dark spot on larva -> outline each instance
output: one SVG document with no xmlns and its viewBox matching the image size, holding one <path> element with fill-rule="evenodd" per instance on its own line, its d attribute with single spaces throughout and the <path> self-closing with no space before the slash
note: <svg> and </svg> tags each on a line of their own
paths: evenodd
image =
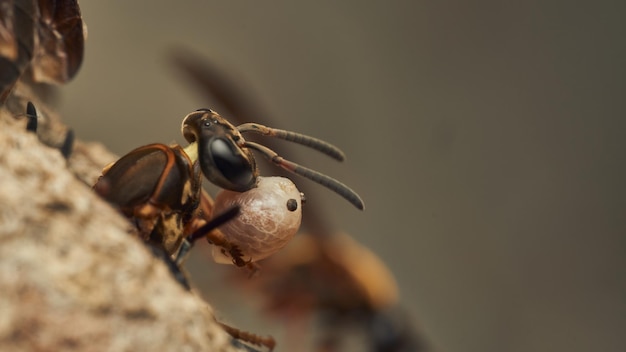
<svg viewBox="0 0 626 352">
<path fill-rule="evenodd" d="M 298 206 L 296 199 L 289 199 L 287 202 L 287 208 L 288 210 L 293 212 L 293 211 L 297 210 Z"/>
</svg>

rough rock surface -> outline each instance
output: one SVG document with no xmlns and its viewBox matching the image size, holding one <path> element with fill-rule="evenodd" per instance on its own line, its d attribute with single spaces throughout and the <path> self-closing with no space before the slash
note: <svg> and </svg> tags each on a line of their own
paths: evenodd
<svg viewBox="0 0 626 352">
<path fill-rule="evenodd" d="M 199 296 L 185 290 L 173 279 L 163 263 L 153 257 L 141 242 L 130 234 L 129 223 L 93 193 L 87 185 L 97 172 L 86 166 L 82 172 L 72 173 L 58 151 L 43 144 L 34 134 L 25 132 L 25 120 L 16 119 L 5 110 L 0 110 L 0 351 L 232 351 L 231 339 L 215 322 L 211 309 Z M 86 157 L 80 148 L 90 149 L 79 143 L 76 158 Z"/>
</svg>

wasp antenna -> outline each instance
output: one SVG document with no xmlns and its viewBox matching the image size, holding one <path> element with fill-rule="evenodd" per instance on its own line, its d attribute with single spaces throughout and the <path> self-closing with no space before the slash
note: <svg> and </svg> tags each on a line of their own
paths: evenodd
<svg viewBox="0 0 626 352">
<path fill-rule="evenodd" d="M 251 132 L 267 136 L 275 137 L 306 146 L 321 152 L 339 161 L 345 161 L 345 154 L 337 147 L 327 142 L 317 138 L 294 132 L 269 127 L 255 123 L 246 123 L 238 126 L 237 129 L 242 133 Z"/>
<path fill-rule="evenodd" d="M 360 210 L 364 210 L 364 203 L 359 195 L 349 187 L 337 180 L 321 173 L 285 159 L 269 148 L 257 143 L 245 141 L 244 146 L 254 149 L 260 152 L 273 163 L 290 172 L 303 176 L 333 191 L 344 198 Z"/>
<path fill-rule="evenodd" d="M 34 132 L 36 132 L 38 123 L 37 118 L 37 112 L 33 103 L 29 101 L 27 102 L 26 111 L 26 115 L 28 119 L 27 125 L 26 127 L 27 131 Z"/>
</svg>

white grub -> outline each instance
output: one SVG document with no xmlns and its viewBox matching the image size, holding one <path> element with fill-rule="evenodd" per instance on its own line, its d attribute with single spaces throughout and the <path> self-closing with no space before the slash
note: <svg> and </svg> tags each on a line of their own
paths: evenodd
<svg viewBox="0 0 626 352">
<path fill-rule="evenodd" d="M 256 262 L 273 254 L 286 245 L 299 229 L 301 221 L 301 194 L 292 181 L 283 177 L 259 177 L 257 187 L 242 193 L 224 190 L 219 193 L 215 200 L 215 214 L 219 214 L 236 204 L 241 207 L 239 216 L 220 227 L 225 236 L 242 251 L 244 260 Z M 221 248 L 213 247 L 213 259 L 219 263 L 232 264 L 232 258 L 222 253 Z"/>
</svg>

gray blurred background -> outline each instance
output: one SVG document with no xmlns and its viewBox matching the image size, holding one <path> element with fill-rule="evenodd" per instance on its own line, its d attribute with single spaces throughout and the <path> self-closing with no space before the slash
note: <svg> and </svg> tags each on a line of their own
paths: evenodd
<svg viewBox="0 0 626 352">
<path fill-rule="evenodd" d="M 423 332 L 444 351 L 624 351 L 626 344 L 626 199 L 624 155 L 626 73 L 625 2 L 590 2 L 579 5 L 563 1 L 446 1 L 440 2 L 372 1 L 177 1 L 81 1 L 82 12 L 89 30 L 84 64 L 75 81 L 62 88 L 61 111 L 80 139 L 101 141 L 119 155 L 148 142 L 183 142 L 179 125 L 184 114 L 212 103 L 193 92 L 168 62 L 167 53 L 175 45 L 187 46 L 236 76 L 276 119 L 276 127 L 312 134 L 341 146 L 349 158 L 341 165 L 298 146 L 298 161 L 336 177 L 352 186 L 366 199 L 366 212 L 359 212 L 337 196 L 319 186 L 308 201 L 327 207 L 329 220 L 380 255 L 398 278 L 403 304 Z M 197 254 L 193 262 L 201 264 L 211 283 L 202 283 L 203 275 L 194 275 L 210 301 L 215 302 L 222 317 L 252 331 L 256 322 L 264 324 L 259 332 L 281 335 L 281 327 L 265 324 L 250 306 L 235 314 L 230 306 L 239 302 L 219 279 L 220 266 Z"/>
</svg>

